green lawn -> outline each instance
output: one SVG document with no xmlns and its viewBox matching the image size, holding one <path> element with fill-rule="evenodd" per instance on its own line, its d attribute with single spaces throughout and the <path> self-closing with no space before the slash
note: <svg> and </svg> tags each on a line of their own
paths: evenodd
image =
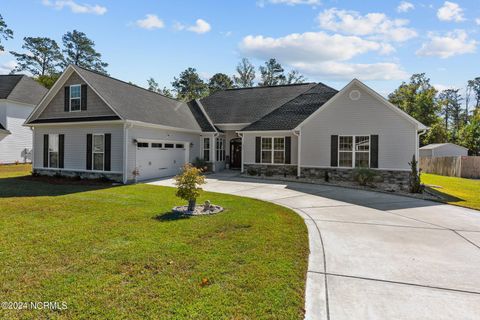
<svg viewBox="0 0 480 320">
<path fill-rule="evenodd" d="M 302 319 L 308 254 L 308 242 L 307 231 L 302 219 L 291 210 L 261 201 L 212 193 L 203 193 L 200 202 L 208 199 L 225 207 L 226 211 L 218 215 L 181 219 L 169 213 L 170 208 L 183 202 L 174 196 L 174 189 L 140 184 L 127 186 L 87 185 L 73 182 L 56 184 L 41 179 L 22 177 L 28 174 L 30 167 L 21 166 L 0 166 L 0 301 L 52 301 L 67 302 L 68 309 L 62 311 L 0 310 L 0 319 L 77 319 Z"/>
<path fill-rule="evenodd" d="M 480 180 L 468 179 L 430 174 L 424 174 L 421 175 L 422 182 L 428 185 L 432 185 L 431 189 L 439 193 L 446 198 L 446 202 L 452 204 L 475 209 L 480 210 Z M 439 188 L 433 186 L 435 186 L 441 187 Z"/>
</svg>

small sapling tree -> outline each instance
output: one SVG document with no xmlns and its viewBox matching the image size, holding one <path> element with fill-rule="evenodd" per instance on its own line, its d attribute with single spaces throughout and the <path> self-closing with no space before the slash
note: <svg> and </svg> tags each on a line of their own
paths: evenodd
<svg viewBox="0 0 480 320">
<path fill-rule="evenodd" d="M 193 166 L 188 163 L 183 166 L 182 173 L 174 177 L 177 188 L 176 196 L 184 200 L 188 201 L 188 211 L 194 211 L 196 204 L 196 200 L 200 194 L 201 189 L 200 185 L 205 184 L 205 178 L 202 174 L 202 170 Z"/>
</svg>

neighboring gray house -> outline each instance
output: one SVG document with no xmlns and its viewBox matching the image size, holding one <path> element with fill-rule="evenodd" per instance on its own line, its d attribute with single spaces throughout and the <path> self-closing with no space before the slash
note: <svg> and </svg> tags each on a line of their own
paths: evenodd
<svg viewBox="0 0 480 320">
<path fill-rule="evenodd" d="M 21 163 L 30 161 L 32 145 L 32 131 L 28 128 L 23 126 L 24 122 L 48 90 L 34 80 L 24 75 L 0 75 L 0 163 L 14 163 L 19 162 Z"/>
<path fill-rule="evenodd" d="M 355 166 L 367 166 L 392 179 L 400 180 L 408 178 L 408 163 L 413 155 L 418 156 L 419 134 L 427 128 L 356 79 L 339 91 L 320 83 L 234 89 L 217 92 L 206 98 L 185 103 L 174 100 L 122 81 L 70 65 L 27 120 L 26 125 L 34 128 L 34 171 L 41 174 L 60 174 L 93 177 L 105 176 L 125 183 L 174 175 L 184 163 L 199 158 L 211 163 L 215 172 L 227 166 L 243 170 L 259 170 L 322 178 L 327 170 L 333 177 L 347 178 Z"/>
<path fill-rule="evenodd" d="M 464 156 L 468 156 L 468 149 L 464 147 L 451 143 L 439 143 L 437 144 L 431 144 L 421 147 L 419 150 L 420 157 L 451 157 Z"/>
</svg>

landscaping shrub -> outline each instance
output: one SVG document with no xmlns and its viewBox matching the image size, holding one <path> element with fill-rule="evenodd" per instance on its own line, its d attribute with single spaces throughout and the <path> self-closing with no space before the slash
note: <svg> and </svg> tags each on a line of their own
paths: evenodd
<svg viewBox="0 0 480 320">
<path fill-rule="evenodd" d="M 270 177 L 272 177 L 274 175 L 274 171 L 271 169 L 267 167 L 266 171 L 265 172 L 265 176 Z"/>
<path fill-rule="evenodd" d="M 188 201 L 188 211 L 195 211 L 196 200 L 200 194 L 201 189 L 199 185 L 205 184 L 205 178 L 202 174 L 202 170 L 196 167 L 189 163 L 188 163 L 183 166 L 182 173 L 174 177 L 175 183 L 177 187 L 176 196 L 184 200 Z"/>
<path fill-rule="evenodd" d="M 360 184 L 358 185 L 365 186 L 366 186 L 370 184 L 375 180 L 376 174 L 374 170 L 364 167 L 360 167 L 362 168 L 355 168 L 354 171 L 353 176 L 354 174 L 354 180 Z"/>
<path fill-rule="evenodd" d="M 247 170 L 247 174 L 253 176 L 257 175 L 258 174 L 257 169 L 256 169 L 253 167 L 249 167 Z"/>
<path fill-rule="evenodd" d="M 424 187 L 421 183 L 420 175 L 421 175 L 420 169 L 417 169 L 417 163 L 415 155 L 413 155 L 412 160 L 409 164 L 411 171 L 409 177 L 409 192 L 412 193 L 422 193 L 424 188 Z"/>
</svg>

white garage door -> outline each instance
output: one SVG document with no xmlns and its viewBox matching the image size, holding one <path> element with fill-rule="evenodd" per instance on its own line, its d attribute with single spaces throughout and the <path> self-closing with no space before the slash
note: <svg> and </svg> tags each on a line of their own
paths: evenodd
<svg viewBox="0 0 480 320">
<path fill-rule="evenodd" d="M 137 180 L 143 180 L 171 176 L 178 174 L 186 161 L 186 149 L 184 143 L 166 142 L 137 142 L 137 166 L 139 173 Z"/>
</svg>

